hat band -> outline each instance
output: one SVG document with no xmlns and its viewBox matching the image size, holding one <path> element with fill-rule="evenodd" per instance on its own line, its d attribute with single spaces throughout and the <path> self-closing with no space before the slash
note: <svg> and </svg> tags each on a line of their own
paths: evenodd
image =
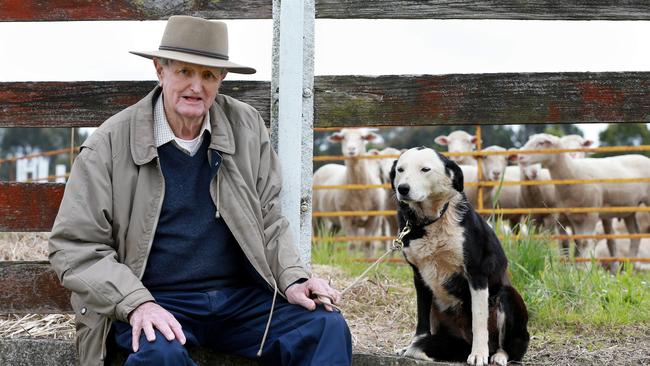
<svg viewBox="0 0 650 366">
<path fill-rule="evenodd" d="M 165 46 L 160 45 L 159 50 L 164 50 L 181 52 L 193 54 L 203 56 L 220 59 L 223 60 L 228 60 L 229 58 L 227 55 L 197 50 L 179 47 Z"/>
</svg>

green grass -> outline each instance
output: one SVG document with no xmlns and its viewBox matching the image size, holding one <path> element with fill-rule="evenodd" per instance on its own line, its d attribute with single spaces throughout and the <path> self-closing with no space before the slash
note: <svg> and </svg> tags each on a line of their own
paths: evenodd
<svg viewBox="0 0 650 366">
<path fill-rule="evenodd" d="M 633 271 L 630 264 L 623 265 L 616 274 L 612 274 L 597 263 L 583 264 L 565 263 L 560 260 L 556 246 L 548 240 L 530 238 L 537 233 L 533 231 L 523 238 L 516 238 L 510 234 L 505 234 L 502 243 L 509 259 L 512 282 L 522 295 L 528 307 L 532 323 L 541 327 L 568 326 L 585 326 L 630 325 L 650 322 L 650 273 Z"/>
<path fill-rule="evenodd" d="M 538 329 L 561 328 L 573 329 L 582 327 L 599 328 L 610 326 L 624 326 L 650 322 L 650 272 L 636 272 L 625 266 L 616 274 L 612 274 L 596 263 L 586 264 L 565 263 L 561 261 L 556 244 L 548 240 L 531 238 L 537 233 L 533 229 L 527 235 L 518 238 L 511 234 L 501 233 L 502 243 L 509 260 L 509 271 L 513 284 L 523 296 L 529 310 L 531 326 Z M 313 263 L 339 266 L 347 275 L 357 278 L 371 263 L 362 263 L 354 260 L 363 257 L 361 253 L 349 252 L 346 243 L 323 242 L 313 247 L 312 257 Z M 409 265 L 390 264 L 384 263 L 379 266 L 379 271 L 392 278 L 401 286 L 412 286 L 412 274 Z"/>
</svg>

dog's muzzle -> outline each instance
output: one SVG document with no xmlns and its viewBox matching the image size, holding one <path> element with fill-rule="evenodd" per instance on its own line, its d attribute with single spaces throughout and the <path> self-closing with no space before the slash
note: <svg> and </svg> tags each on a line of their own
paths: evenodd
<svg viewBox="0 0 650 366">
<path fill-rule="evenodd" d="M 405 183 L 398 185 L 397 190 L 401 198 L 408 199 L 410 188 L 409 184 Z"/>
</svg>

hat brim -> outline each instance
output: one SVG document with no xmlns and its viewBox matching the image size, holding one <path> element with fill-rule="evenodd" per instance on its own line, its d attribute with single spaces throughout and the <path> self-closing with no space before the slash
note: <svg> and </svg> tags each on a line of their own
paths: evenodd
<svg viewBox="0 0 650 366">
<path fill-rule="evenodd" d="M 213 67 L 223 68 L 230 72 L 242 74 L 253 74 L 257 71 L 253 68 L 241 65 L 225 60 L 204 56 L 185 53 L 176 51 L 157 50 L 155 51 L 144 52 L 128 51 L 131 53 L 143 57 L 151 59 L 155 57 L 163 58 L 201 65 Z"/>
</svg>

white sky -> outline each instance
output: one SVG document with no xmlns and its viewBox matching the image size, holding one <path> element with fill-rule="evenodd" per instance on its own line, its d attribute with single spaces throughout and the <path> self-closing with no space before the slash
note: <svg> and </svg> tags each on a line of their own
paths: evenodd
<svg viewBox="0 0 650 366">
<path fill-rule="evenodd" d="M 433 20 L 324 20 L 316 20 L 315 74 L 319 75 L 356 74 L 363 75 L 583 71 L 650 71 L 650 47 L 647 40 L 650 33 L 650 22 L 559 21 Z M 129 54 L 128 50 L 152 50 L 157 49 L 166 21 L 68 22 L 0 23 L 0 81 L 143 80 L 153 80 L 155 76 L 150 60 Z M 227 21 L 230 35 L 230 60 L 258 69 L 258 73 L 252 76 L 230 74 L 227 79 L 270 80 L 271 68 L 272 20 L 238 20 Z M 595 140 L 603 125 L 592 125 L 585 129 L 586 136 Z"/>
</svg>

